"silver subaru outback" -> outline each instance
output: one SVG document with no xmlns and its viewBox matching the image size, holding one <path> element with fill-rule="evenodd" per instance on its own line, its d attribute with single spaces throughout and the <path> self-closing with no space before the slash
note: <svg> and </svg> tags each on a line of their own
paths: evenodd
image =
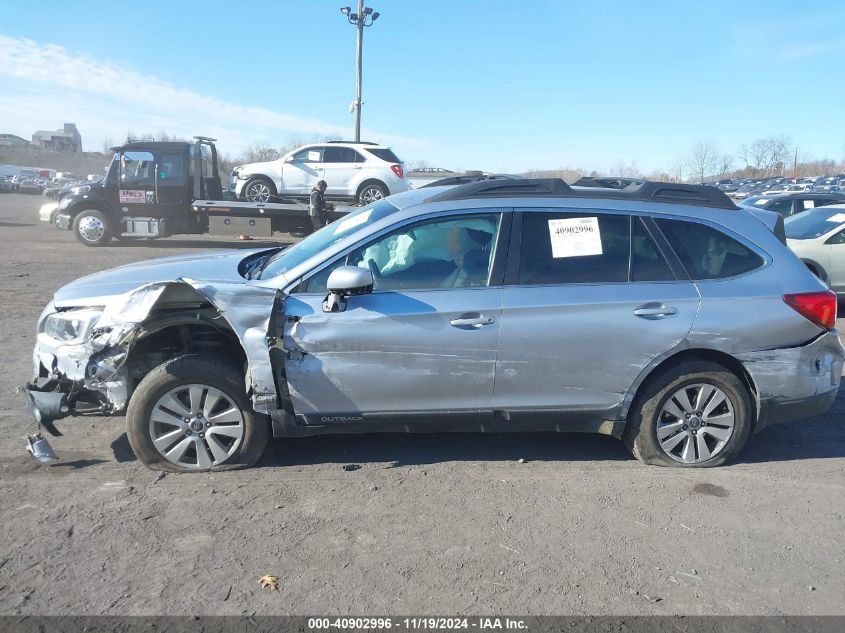
<svg viewBox="0 0 845 633">
<path fill-rule="evenodd" d="M 223 252 L 158 259 L 85 277 L 60 289 L 38 320 L 34 379 L 26 391 L 38 424 L 54 432 L 56 419 L 77 413 L 126 414 L 128 438 L 138 458 L 151 468 L 174 471 L 221 470 L 255 464 L 272 437 L 364 432 L 521 431 L 597 432 L 621 438 L 636 457 L 650 465 L 712 467 L 736 458 L 752 434 L 770 424 L 824 413 L 837 395 L 844 353 L 835 327 L 836 297 L 784 246 L 783 226 L 777 215 L 738 209 L 721 191 L 708 187 L 634 181 L 619 189 L 528 179 L 484 181 L 456 187 L 427 188 L 393 196 L 362 208 L 286 249 Z M 46 441 L 33 435 L 29 447 Z"/>
</svg>

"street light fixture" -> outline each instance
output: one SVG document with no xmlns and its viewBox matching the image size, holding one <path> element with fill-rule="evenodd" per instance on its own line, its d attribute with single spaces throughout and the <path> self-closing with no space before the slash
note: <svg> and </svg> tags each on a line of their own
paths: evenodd
<svg viewBox="0 0 845 633">
<path fill-rule="evenodd" d="M 355 26 L 357 31 L 356 70 L 356 97 L 351 106 L 354 111 L 356 116 L 355 127 L 355 141 L 360 142 L 361 107 L 362 103 L 361 97 L 362 95 L 362 61 L 363 31 L 364 27 L 370 27 L 380 16 L 380 12 L 375 12 L 372 8 L 363 6 L 364 0 L 358 0 L 358 8 L 357 13 L 353 13 L 351 7 L 342 7 L 340 10 L 343 15 L 347 17 L 349 23 Z"/>
</svg>

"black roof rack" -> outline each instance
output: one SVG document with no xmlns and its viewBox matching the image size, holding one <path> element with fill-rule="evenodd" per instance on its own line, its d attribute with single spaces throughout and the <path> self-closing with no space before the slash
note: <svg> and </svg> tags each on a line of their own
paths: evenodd
<svg viewBox="0 0 845 633">
<path fill-rule="evenodd" d="M 641 179 L 622 177 L 609 177 L 605 176 L 599 177 L 587 177 L 585 176 L 573 183 L 571 186 L 622 189 L 633 184 L 640 184 L 646 181 Z"/>
<path fill-rule="evenodd" d="M 379 143 L 373 142 L 361 141 L 339 140 L 331 140 L 325 142 L 330 144 L 334 143 L 357 144 L 362 145 L 375 145 L 373 146 L 379 145 Z M 314 143 L 319 145 L 319 142 Z"/>
<path fill-rule="evenodd" d="M 734 210 L 739 209 L 721 190 L 710 186 L 681 184 L 647 181 L 636 181 L 621 189 L 588 187 L 572 188 L 561 179 L 543 179 L 487 180 L 458 186 L 432 197 L 429 201 L 446 201 L 476 198 L 499 197 L 531 197 L 600 198 L 703 206 Z"/>
</svg>

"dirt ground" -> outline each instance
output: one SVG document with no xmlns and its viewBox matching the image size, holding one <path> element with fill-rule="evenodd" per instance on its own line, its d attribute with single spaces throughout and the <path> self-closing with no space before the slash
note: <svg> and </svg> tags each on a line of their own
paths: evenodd
<svg viewBox="0 0 845 633">
<path fill-rule="evenodd" d="M 845 614 L 845 391 L 826 416 L 772 428 L 755 437 L 736 465 L 710 470 L 664 469 L 640 465 L 613 438 L 581 435 L 464 435 L 332 437 L 274 441 L 259 467 L 241 472 L 161 476 L 133 460 L 121 418 L 76 418 L 59 422 L 66 435 L 51 442 L 64 461 L 51 466 L 36 465 L 24 452 L 24 437 L 31 427 L 18 386 L 30 379 L 35 319 L 55 289 L 76 277 L 126 262 L 192 251 L 255 245 L 205 238 L 177 238 L 92 249 L 77 244 L 72 234 L 38 222 L 36 211 L 43 197 L 0 195 L 0 509 L 0 614 L 483 614 Z M 279 577 L 279 591 L 260 589 L 257 579 L 268 573 Z M 360 471 L 343 471 L 346 463 L 362 464 Z"/>
</svg>

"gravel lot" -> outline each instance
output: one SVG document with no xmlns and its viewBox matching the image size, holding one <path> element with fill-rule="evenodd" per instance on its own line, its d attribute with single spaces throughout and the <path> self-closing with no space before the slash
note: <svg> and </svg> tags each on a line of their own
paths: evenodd
<svg viewBox="0 0 845 633">
<path fill-rule="evenodd" d="M 22 397 L 14 389 L 30 378 L 35 319 L 55 289 L 76 277 L 126 262 L 193 251 L 255 245 L 202 237 L 85 248 L 68 233 L 39 223 L 36 212 L 44 197 L 0 195 L 0 342 L 0 588 L 0 614 L 482 614 L 845 614 L 845 434 L 845 392 L 826 416 L 770 429 L 754 438 L 737 465 L 713 470 L 662 469 L 638 464 L 613 438 L 576 435 L 463 435 L 335 437 L 274 441 L 260 467 L 241 472 L 161 476 L 133 460 L 120 418 L 76 418 L 59 422 L 66 435 L 51 442 L 64 461 L 40 467 L 24 454 L 24 436 L 31 428 Z M 257 579 L 266 573 L 279 576 L 279 592 L 260 589 Z M 344 472 L 345 463 L 360 463 L 361 470 Z"/>
</svg>

